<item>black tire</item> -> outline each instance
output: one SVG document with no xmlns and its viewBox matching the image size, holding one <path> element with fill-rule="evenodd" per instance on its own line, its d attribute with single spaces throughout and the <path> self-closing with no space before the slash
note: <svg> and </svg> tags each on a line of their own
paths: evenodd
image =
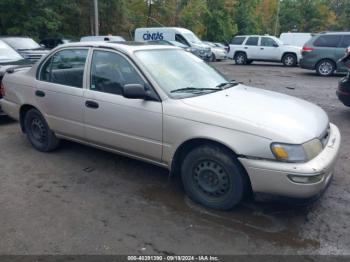
<svg viewBox="0 0 350 262">
<path fill-rule="evenodd" d="M 181 168 L 181 176 L 185 191 L 192 200 L 209 208 L 223 210 L 227 210 L 231 209 L 241 201 L 246 192 L 247 186 L 247 175 L 234 155 L 229 151 L 218 146 L 204 145 L 195 148 L 188 153 L 184 159 Z"/>
<path fill-rule="evenodd" d="M 234 59 L 236 64 L 239 65 L 246 65 L 248 60 L 247 57 L 247 55 L 246 54 L 242 52 L 239 52 L 235 54 Z"/>
<path fill-rule="evenodd" d="M 211 62 L 215 62 L 216 60 L 215 54 L 213 52 L 210 59 Z"/>
<path fill-rule="evenodd" d="M 320 61 L 319 61 L 316 66 L 316 73 L 320 76 L 329 76 L 333 75 L 336 69 L 336 65 L 332 60 L 328 59 L 324 59 Z"/>
<path fill-rule="evenodd" d="M 58 147 L 59 143 L 59 139 L 55 135 L 50 129 L 41 113 L 35 109 L 31 109 L 24 115 L 24 125 L 28 140 L 29 140 L 33 147 L 39 151 L 44 152 L 48 152 L 52 151 Z"/>
<path fill-rule="evenodd" d="M 284 66 L 291 67 L 295 67 L 297 64 L 297 56 L 294 54 L 285 54 L 282 58 L 282 62 Z"/>
<path fill-rule="evenodd" d="M 247 60 L 246 64 L 249 65 L 253 63 L 253 60 Z"/>
</svg>

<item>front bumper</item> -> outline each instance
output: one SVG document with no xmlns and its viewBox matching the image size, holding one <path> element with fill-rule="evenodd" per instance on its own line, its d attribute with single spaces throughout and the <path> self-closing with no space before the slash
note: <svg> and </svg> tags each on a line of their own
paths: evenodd
<svg viewBox="0 0 350 262">
<path fill-rule="evenodd" d="M 263 193 L 294 198 L 310 198 L 322 192 L 328 185 L 332 177 L 335 164 L 339 152 L 341 137 L 339 130 L 335 125 L 330 124 L 330 136 L 327 144 L 319 155 L 315 158 L 305 163 L 286 163 L 274 161 L 260 160 L 241 158 L 239 159 L 245 168 L 249 176 L 251 182 L 252 188 L 255 193 Z M 291 181 L 288 177 L 288 175 L 293 175 L 309 177 L 318 175 L 322 175 L 322 179 L 315 183 L 296 183 Z"/>
</svg>

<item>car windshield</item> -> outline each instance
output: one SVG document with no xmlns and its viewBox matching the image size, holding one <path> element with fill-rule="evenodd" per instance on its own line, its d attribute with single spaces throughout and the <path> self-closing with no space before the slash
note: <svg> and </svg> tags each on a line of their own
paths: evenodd
<svg viewBox="0 0 350 262">
<path fill-rule="evenodd" d="M 136 56 L 145 67 L 162 89 L 172 98 L 184 98 L 222 90 L 219 87 L 226 83 L 229 83 L 226 78 L 199 58 L 185 51 L 176 49 L 166 49 L 162 50 L 144 50 L 135 52 Z"/>
<path fill-rule="evenodd" d="M 14 48 L 18 50 L 25 49 L 35 49 L 40 48 L 40 45 L 30 38 L 21 38 L 18 37 L 14 38 L 7 38 L 3 39 L 4 41 Z"/>
<path fill-rule="evenodd" d="M 21 60 L 24 58 L 19 54 L 13 49 L 5 43 L 4 42 L 0 40 L 0 64 L 1 62 L 16 61 Z"/>
<path fill-rule="evenodd" d="M 202 43 L 202 42 L 195 34 L 191 33 L 186 33 L 184 34 L 183 34 L 186 39 L 190 42 L 193 43 Z"/>
</svg>

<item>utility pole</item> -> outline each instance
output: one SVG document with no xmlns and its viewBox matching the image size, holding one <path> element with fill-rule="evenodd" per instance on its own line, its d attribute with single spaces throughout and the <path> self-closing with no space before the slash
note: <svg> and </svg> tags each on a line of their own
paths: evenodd
<svg viewBox="0 0 350 262">
<path fill-rule="evenodd" d="M 275 36 L 277 36 L 278 29 L 279 23 L 280 6 L 280 2 L 283 0 L 277 0 L 277 12 L 276 16 L 275 29 Z"/>
<path fill-rule="evenodd" d="M 99 34 L 99 24 L 98 9 L 98 0 L 94 0 L 94 21 L 95 35 L 98 36 Z"/>
<path fill-rule="evenodd" d="M 147 0 L 148 8 L 148 13 L 147 22 L 147 26 L 148 28 L 149 24 L 151 16 L 152 8 L 153 0 Z"/>
</svg>

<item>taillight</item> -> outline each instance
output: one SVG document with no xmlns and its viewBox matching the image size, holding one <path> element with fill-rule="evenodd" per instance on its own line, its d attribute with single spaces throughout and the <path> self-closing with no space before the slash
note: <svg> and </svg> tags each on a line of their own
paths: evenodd
<svg viewBox="0 0 350 262">
<path fill-rule="evenodd" d="M 0 89 L 0 96 L 3 97 L 5 96 L 5 87 L 3 83 L 4 82 L 1 82 Z"/>
<path fill-rule="evenodd" d="M 310 52 L 314 50 L 315 49 L 306 45 L 304 45 L 302 51 L 303 52 Z"/>
</svg>

